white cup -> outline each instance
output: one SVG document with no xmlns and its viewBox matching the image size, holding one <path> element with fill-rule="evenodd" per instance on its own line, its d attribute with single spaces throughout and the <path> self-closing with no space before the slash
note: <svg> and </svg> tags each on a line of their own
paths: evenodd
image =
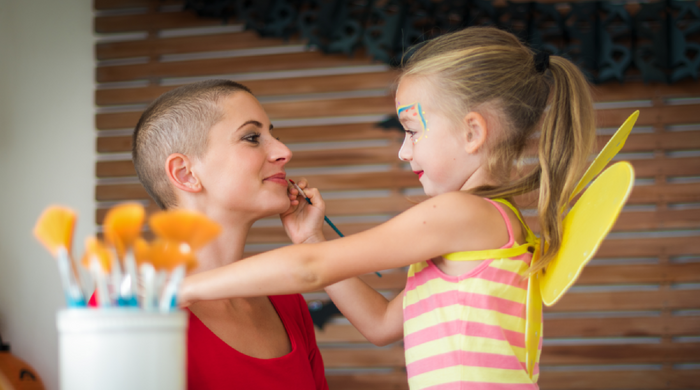
<svg viewBox="0 0 700 390">
<path fill-rule="evenodd" d="M 59 358 L 60 388 L 66 390 L 107 390 L 116 389 L 181 390 L 186 388 L 186 333 L 188 322 L 187 312 L 179 311 L 165 314 L 126 308 L 109 308 L 107 309 L 67 309 L 57 312 L 57 326 L 59 334 Z"/>
</svg>

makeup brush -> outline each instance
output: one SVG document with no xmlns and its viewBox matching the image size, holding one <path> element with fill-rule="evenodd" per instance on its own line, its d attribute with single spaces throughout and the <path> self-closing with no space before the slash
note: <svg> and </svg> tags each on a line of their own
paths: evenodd
<svg viewBox="0 0 700 390">
<path fill-rule="evenodd" d="M 75 270 L 71 262 L 70 256 L 73 232 L 77 217 L 74 211 L 68 208 L 59 206 L 51 206 L 44 210 L 37 222 L 33 230 L 34 235 L 57 260 L 58 268 L 67 304 L 70 307 L 82 307 L 86 305 L 84 296 L 75 278 Z"/>
<path fill-rule="evenodd" d="M 115 264 L 113 275 L 113 286 L 117 291 L 118 302 L 120 306 L 137 306 L 136 291 L 136 281 L 137 275 L 136 262 L 134 257 L 133 248 L 134 241 L 140 236 L 145 216 L 145 211 L 143 206 L 137 203 L 126 203 L 114 207 L 108 211 L 103 224 L 106 242 L 114 247 L 118 258 L 123 263 L 126 274 L 122 279 L 121 271 L 119 264 Z"/>
<path fill-rule="evenodd" d="M 201 248 L 218 235 L 221 231 L 221 226 L 204 215 L 200 213 L 189 210 L 173 210 L 169 211 L 161 211 L 153 214 L 149 219 L 149 225 L 154 233 L 162 238 L 182 243 L 183 242 L 187 244 L 193 252 Z"/>
<path fill-rule="evenodd" d="M 312 203 L 309 197 L 307 197 L 303 190 L 296 184 L 293 180 L 289 179 L 290 183 L 299 191 L 300 195 L 303 196 L 308 204 L 312 205 Z M 330 220 L 327 216 L 324 215 L 324 220 L 340 237 L 344 237 L 344 236 L 339 230 Z M 379 272 L 375 272 L 376 276 L 382 277 L 382 276 Z"/>
<path fill-rule="evenodd" d="M 107 285 L 107 277 L 110 273 L 112 264 L 116 262 L 112 252 L 105 245 L 105 244 L 93 236 L 86 238 L 85 245 L 85 252 L 82 261 L 83 266 L 90 271 L 96 285 L 96 297 L 99 307 L 108 307 L 112 305 Z"/>
<path fill-rule="evenodd" d="M 169 273 L 168 281 L 162 292 L 159 304 L 159 310 L 164 313 L 176 307 L 176 297 L 177 291 L 187 271 L 196 268 L 197 264 L 194 252 L 205 245 L 220 233 L 222 227 L 202 214 L 185 210 L 173 210 L 154 214 L 148 221 L 152 231 L 161 238 L 154 242 L 152 249 L 156 247 L 154 257 L 161 256 L 154 263 L 156 267 L 164 270 Z"/>
</svg>

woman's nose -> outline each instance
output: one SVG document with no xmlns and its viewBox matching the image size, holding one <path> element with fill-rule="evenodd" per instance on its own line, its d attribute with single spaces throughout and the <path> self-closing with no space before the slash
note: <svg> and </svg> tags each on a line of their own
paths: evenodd
<svg viewBox="0 0 700 390">
<path fill-rule="evenodd" d="M 283 162 L 285 165 L 291 159 L 292 155 L 291 151 L 285 144 L 275 138 L 273 145 L 270 155 L 270 160 L 274 162 Z"/>
</svg>

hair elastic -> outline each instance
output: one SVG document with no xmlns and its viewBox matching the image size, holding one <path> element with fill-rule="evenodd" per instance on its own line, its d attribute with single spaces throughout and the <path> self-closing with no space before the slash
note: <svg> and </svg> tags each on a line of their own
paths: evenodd
<svg viewBox="0 0 700 390">
<path fill-rule="evenodd" d="M 550 54 L 546 52 L 538 52 L 538 53 L 534 55 L 534 58 L 535 68 L 538 73 L 543 73 L 549 68 L 550 62 Z"/>
</svg>

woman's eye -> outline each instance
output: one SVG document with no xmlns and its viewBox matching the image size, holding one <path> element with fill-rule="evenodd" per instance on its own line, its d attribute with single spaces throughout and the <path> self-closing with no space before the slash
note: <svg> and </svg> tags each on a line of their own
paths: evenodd
<svg viewBox="0 0 700 390">
<path fill-rule="evenodd" d="M 258 143 L 261 136 L 260 134 L 252 134 L 245 136 L 243 139 L 246 141 L 257 144 Z"/>
</svg>

